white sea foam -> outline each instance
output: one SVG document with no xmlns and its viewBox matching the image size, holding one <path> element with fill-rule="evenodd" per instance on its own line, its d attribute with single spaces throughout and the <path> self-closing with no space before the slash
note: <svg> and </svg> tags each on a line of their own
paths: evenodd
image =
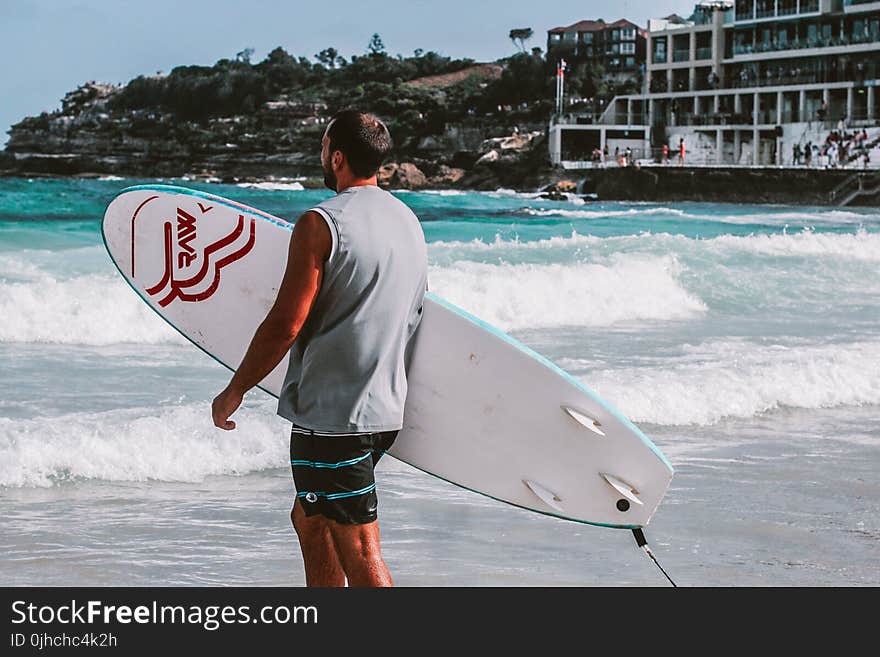
<svg viewBox="0 0 880 657">
<path fill-rule="evenodd" d="M 843 344 L 758 344 L 744 340 L 715 340 L 696 345 L 685 345 L 678 356 L 637 367 L 594 370 L 578 376 L 584 383 L 634 421 L 667 425 L 711 425 L 727 417 L 746 418 L 785 407 L 813 409 L 849 405 L 880 404 L 880 341 L 866 341 Z M 574 358 L 558 363 L 564 368 L 577 373 L 579 362 Z"/>
<path fill-rule="evenodd" d="M 469 192 L 463 190 L 449 189 L 441 189 L 439 190 L 420 190 L 416 191 L 412 190 L 394 190 L 398 192 L 432 195 L 441 196 L 463 196 L 469 193 Z"/>
<path fill-rule="evenodd" d="M 270 191 L 303 191 L 304 187 L 301 183 L 296 181 L 290 182 L 266 181 L 267 182 L 247 183 L 238 183 L 237 186 L 244 188 L 251 188 Z"/>
<path fill-rule="evenodd" d="M 561 249 L 585 245 L 596 245 L 615 238 L 603 238 L 590 235 L 583 235 L 573 231 L 569 237 L 557 236 L 535 240 L 523 240 L 517 239 L 505 240 L 497 233 L 493 241 L 487 242 L 480 239 L 475 239 L 468 241 L 451 240 L 447 241 L 439 240 L 428 243 L 429 252 L 432 256 L 440 253 L 455 252 L 486 252 L 504 250 L 538 250 Z"/>
<path fill-rule="evenodd" d="M 12 420 L 0 417 L 0 485 L 15 487 L 50 486 L 55 482 L 73 479 L 95 479 L 115 481 L 138 481 L 155 480 L 190 482 L 199 481 L 210 475 L 237 475 L 271 468 L 284 467 L 288 461 L 288 433 L 270 403 L 238 410 L 235 417 L 238 428 L 228 432 L 213 427 L 209 401 L 205 403 L 155 409 L 124 409 L 104 412 L 76 413 L 59 417 Z"/>
<path fill-rule="evenodd" d="M 103 181 L 120 181 L 124 180 L 124 178 L 119 176 L 113 175 L 109 175 L 105 176 L 102 176 L 98 178 L 98 180 Z"/>
<path fill-rule="evenodd" d="M 677 279 L 681 266 L 670 256 L 656 257 L 626 256 L 611 258 L 607 264 L 494 265 L 471 262 L 459 262 L 447 267 L 432 267 L 428 273 L 431 289 L 450 301 L 503 329 L 514 329 L 559 326 L 603 326 L 623 321 L 683 319 L 702 314 L 707 309 L 704 303 L 683 288 Z"/>
<path fill-rule="evenodd" d="M 595 219 L 604 218 L 619 218 L 662 215 L 681 217 L 689 216 L 683 210 L 664 207 L 654 208 L 630 208 L 618 210 L 575 210 L 563 208 L 544 209 L 528 208 L 519 209 L 520 213 L 538 217 L 559 216 L 573 218 Z"/>
<path fill-rule="evenodd" d="M 0 342 L 26 342 L 101 345 L 122 342 L 151 343 L 184 342 L 183 338 L 140 300 L 120 277 L 101 274 L 90 274 L 68 279 L 59 279 L 46 275 L 29 282 L 0 283 Z"/>
<path fill-rule="evenodd" d="M 491 243 L 477 239 L 469 241 L 437 241 L 429 243 L 429 250 L 432 255 L 459 253 L 528 250 L 562 250 L 581 247 L 600 247 L 603 253 L 618 251 L 658 253 L 673 251 L 680 253 L 704 251 L 710 255 L 739 252 L 781 257 L 790 256 L 832 256 L 858 260 L 880 261 L 880 234 L 860 228 L 850 233 L 817 232 L 808 229 L 791 232 L 768 234 L 754 234 L 742 236 L 726 235 L 705 239 L 662 233 L 645 232 L 637 235 L 614 236 L 605 238 L 573 232 L 567 237 L 559 236 L 537 240 L 504 240 L 498 234 Z"/>
<path fill-rule="evenodd" d="M 742 237 L 738 236 L 724 235 L 706 241 L 709 247 L 719 250 L 727 249 L 744 251 L 771 256 L 834 256 L 857 260 L 880 261 L 880 233 L 866 231 L 861 228 L 853 233 L 831 233 L 806 230 L 797 233 L 752 235 Z"/>
<path fill-rule="evenodd" d="M 771 284 L 743 287 L 741 268 L 747 267 L 751 279 L 779 282 L 778 265 L 768 262 L 773 277 L 764 280 L 759 258 L 801 258 L 800 276 L 786 283 L 785 295 L 797 280 L 819 293 L 852 290 L 867 294 L 877 285 L 880 259 L 880 233 L 860 229 L 847 234 L 810 231 L 698 239 L 664 233 L 632 235 L 602 238 L 578 233 L 532 241 L 507 240 L 434 242 L 429 245 L 431 290 L 503 328 L 514 329 L 572 325 L 599 326 L 625 321 L 680 319 L 697 316 L 718 299 L 742 303 L 749 298 L 760 300 L 776 289 Z M 99 345 L 121 342 L 150 343 L 180 342 L 184 339 L 155 315 L 105 263 L 99 246 L 56 251 L 34 249 L 0 254 L 0 342 L 41 342 Z M 822 257 L 834 270 L 815 268 Z"/>
<path fill-rule="evenodd" d="M 807 225 L 861 225 L 867 222 L 875 223 L 880 219 L 880 215 L 875 211 L 860 212 L 843 210 L 822 210 L 808 209 L 779 212 L 771 211 L 760 213 L 728 214 L 719 214 L 685 206 L 685 209 L 660 206 L 656 207 L 635 206 L 622 209 L 597 209 L 535 208 L 527 207 L 519 209 L 518 213 L 541 217 L 551 217 L 555 216 L 579 219 L 626 218 L 635 219 L 643 217 L 667 217 L 687 220 L 717 223 L 746 225 L 753 224 L 782 226 L 789 222 Z"/>
</svg>

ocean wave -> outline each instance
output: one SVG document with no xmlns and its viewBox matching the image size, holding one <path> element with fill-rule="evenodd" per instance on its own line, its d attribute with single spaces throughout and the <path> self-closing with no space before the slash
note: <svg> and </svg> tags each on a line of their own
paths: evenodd
<svg viewBox="0 0 880 657">
<path fill-rule="evenodd" d="M 183 343 L 184 339 L 138 298 L 138 297 L 118 275 L 90 274 L 68 279 L 57 279 L 48 275 L 41 276 L 39 280 L 26 282 L 0 283 L 0 315 L 4 318 L 0 325 L 0 342 L 28 342 L 66 344 L 104 345 L 123 342 L 150 343 Z"/>
<path fill-rule="evenodd" d="M 880 261 L 880 233 L 866 231 L 863 227 L 852 233 L 836 233 L 818 232 L 806 229 L 797 233 L 769 234 L 742 236 L 723 235 L 706 241 L 710 248 L 736 250 L 772 256 L 834 256 L 857 260 Z"/>
<path fill-rule="evenodd" d="M 502 250 L 537 250 L 560 249 L 585 245 L 597 245 L 617 238 L 603 238 L 591 235 L 584 235 L 573 231 L 569 236 L 556 236 L 534 240 L 521 240 L 517 238 L 510 240 L 503 239 L 500 234 L 496 234 L 494 240 L 488 242 L 478 238 L 469 241 L 451 240 L 436 240 L 428 243 L 429 253 L 433 256 L 442 252 L 486 252 Z"/>
<path fill-rule="evenodd" d="M 813 409 L 852 405 L 880 404 L 880 368 L 867 365 L 880 363 L 880 342 L 868 341 L 843 344 L 759 344 L 744 340 L 718 340 L 696 345 L 685 345 L 677 357 L 664 358 L 657 364 L 616 369 L 599 369 L 577 376 L 588 386 L 634 421 L 663 425 L 713 425 L 726 418 L 748 418 L 787 407 Z M 576 359 L 560 360 L 560 366 L 576 373 L 581 366 Z"/>
<path fill-rule="evenodd" d="M 608 218 L 618 218 L 662 215 L 680 217 L 691 217 L 687 213 L 678 209 L 663 207 L 653 208 L 630 208 L 618 210 L 575 210 L 562 208 L 554 209 L 521 208 L 518 213 L 539 217 L 558 216 L 573 218 L 595 219 Z"/>
<path fill-rule="evenodd" d="M 426 190 L 393 189 L 392 193 L 411 194 L 419 194 L 450 197 L 455 196 L 464 196 L 470 193 L 470 192 L 464 190 L 450 189 Z"/>
<path fill-rule="evenodd" d="M 0 486 L 17 487 L 44 487 L 71 480 L 143 481 L 152 480 L 183 482 L 198 482 L 211 475 L 235 475 L 284 466 L 289 462 L 287 429 L 275 414 L 273 403 L 264 403 L 258 407 L 242 408 L 236 414 L 237 429 L 229 432 L 215 428 L 211 422 L 210 402 L 155 409 L 125 409 L 102 412 L 68 414 L 60 417 L 12 420 L 0 417 Z"/>
<path fill-rule="evenodd" d="M 302 191 L 306 188 L 299 182 L 270 182 L 247 183 L 238 183 L 237 186 L 243 188 L 250 188 L 271 191 Z"/>
<path fill-rule="evenodd" d="M 876 223 L 880 218 L 880 214 L 875 211 L 861 212 L 842 210 L 807 210 L 779 211 L 774 209 L 759 213 L 727 214 L 714 213 L 696 208 L 644 207 L 636 206 L 619 209 L 601 209 L 589 210 L 558 208 L 520 208 L 517 213 L 540 217 L 551 217 L 556 216 L 577 219 L 591 219 L 622 218 L 637 219 L 641 217 L 666 217 L 680 219 L 687 221 L 699 221 L 726 224 L 783 226 L 791 221 L 806 225 L 861 225 L 867 222 Z"/>
<path fill-rule="evenodd" d="M 670 256 L 656 257 L 627 256 L 611 258 L 607 264 L 545 265 L 530 264 L 510 265 L 494 265 L 462 261 L 447 267 L 432 267 L 429 271 L 430 289 L 457 305 L 505 330 L 562 326 L 604 326 L 624 321 L 686 319 L 706 312 L 705 304 L 682 287 L 677 278 L 682 269 L 677 261 Z"/>
<path fill-rule="evenodd" d="M 433 241 L 427 245 L 432 256 L 451 254 L 480 253 L 553 250 L 563 251 L 583 247 L 593 247 L 597 253 L 609 253 L 618 251 L 656 253 L 673 251 L 680 254 L 702 250 L 712 254 L 738 252 L 781 257 L 796 256 L 833 256 L 857 260 L 880 261 L 880 232 L 869 232 L 862 227 L 850 233 L 819 232 L 809 229 L 768 234 L 726 235 L 710 238 L 696 238 L 664 232 L 658 233 L 645 232 L 635 235 L 599 237 L 574 231 L 568 236 L 558 236 L 534 240 L 506 240 L 497 235 L 493 241 L 474 240 L 468 241 Z"/>
</svg>

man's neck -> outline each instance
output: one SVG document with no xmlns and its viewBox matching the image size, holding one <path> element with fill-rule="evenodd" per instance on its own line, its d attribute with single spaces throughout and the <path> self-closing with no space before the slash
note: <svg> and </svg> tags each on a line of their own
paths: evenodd
<svg viewBox="0 0 880 657">
<path fill-rule="evenodd" d="M 337 193 L 341 193 L 347 189 L 364 186 L 378 186 L 377 176 L 375 175 L 369 178 L 363 178 L 353 179 L 345 184 L 340 184 L 337 188 Z"/>
</svg>

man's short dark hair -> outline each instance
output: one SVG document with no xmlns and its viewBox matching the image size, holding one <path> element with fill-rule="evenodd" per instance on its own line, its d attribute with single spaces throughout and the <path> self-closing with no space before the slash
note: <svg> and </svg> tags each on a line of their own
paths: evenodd
<svg viewBox="0 0 880 657">
<path fill-rule="evenodd" d="M 345 109 L 334 113 L 328 133 L 330 154 L 338 149 L 344 154 L 353 173 L 360 178 L 368 178 L 376 174 L 385 159 L 391 151 L 393 145 L 389 131 L 383 122 L 374 116 L 354 109 Z"/>
</svg>

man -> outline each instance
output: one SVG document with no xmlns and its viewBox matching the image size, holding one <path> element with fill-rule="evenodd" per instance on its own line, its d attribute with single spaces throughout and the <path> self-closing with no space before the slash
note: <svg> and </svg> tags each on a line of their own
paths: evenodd
<svg viewBox="0 0 880 657">
<path fill-rule="evenodd" d="M 685 143 L 683 138 L 680 138 L 679 147 L 679 166 L 684 166 L 686 149 Z"/>
<path fill-rule="evenodd" d="M 426 286 L 427 254 L 423 232 L 416 216 L 402 201 L 377 186 L 377 171 L 391 148 L 391 138 L 385 125 L 375 117 L 352 109 L 336 113 L 323 134 L 321 158 L 325 184 L 338 194 L 304 213 L 297 221 L 290 242 L 286 270 L 274 304 L 254 336 L 242 362 L 226 388 L 215 399 L 211 408 L 215 425 L 231 431 L 236 424 L 228 418 L 238 408 L 246 391 L 255 386 L 290 352 L 290 362 L 279 399 L 278 414 L 293 422 L 290 444 L 291 464 L 297 496 L 291 514 L 304 560 L 307 586 L 345 586 L 346 577 L 351 586 L 392 586 L 392 581 L 380 551 L 374 466 L 402 428 L 403 408 L 407 390 L 406 367 L 420 319 Z"/>
</svg>

